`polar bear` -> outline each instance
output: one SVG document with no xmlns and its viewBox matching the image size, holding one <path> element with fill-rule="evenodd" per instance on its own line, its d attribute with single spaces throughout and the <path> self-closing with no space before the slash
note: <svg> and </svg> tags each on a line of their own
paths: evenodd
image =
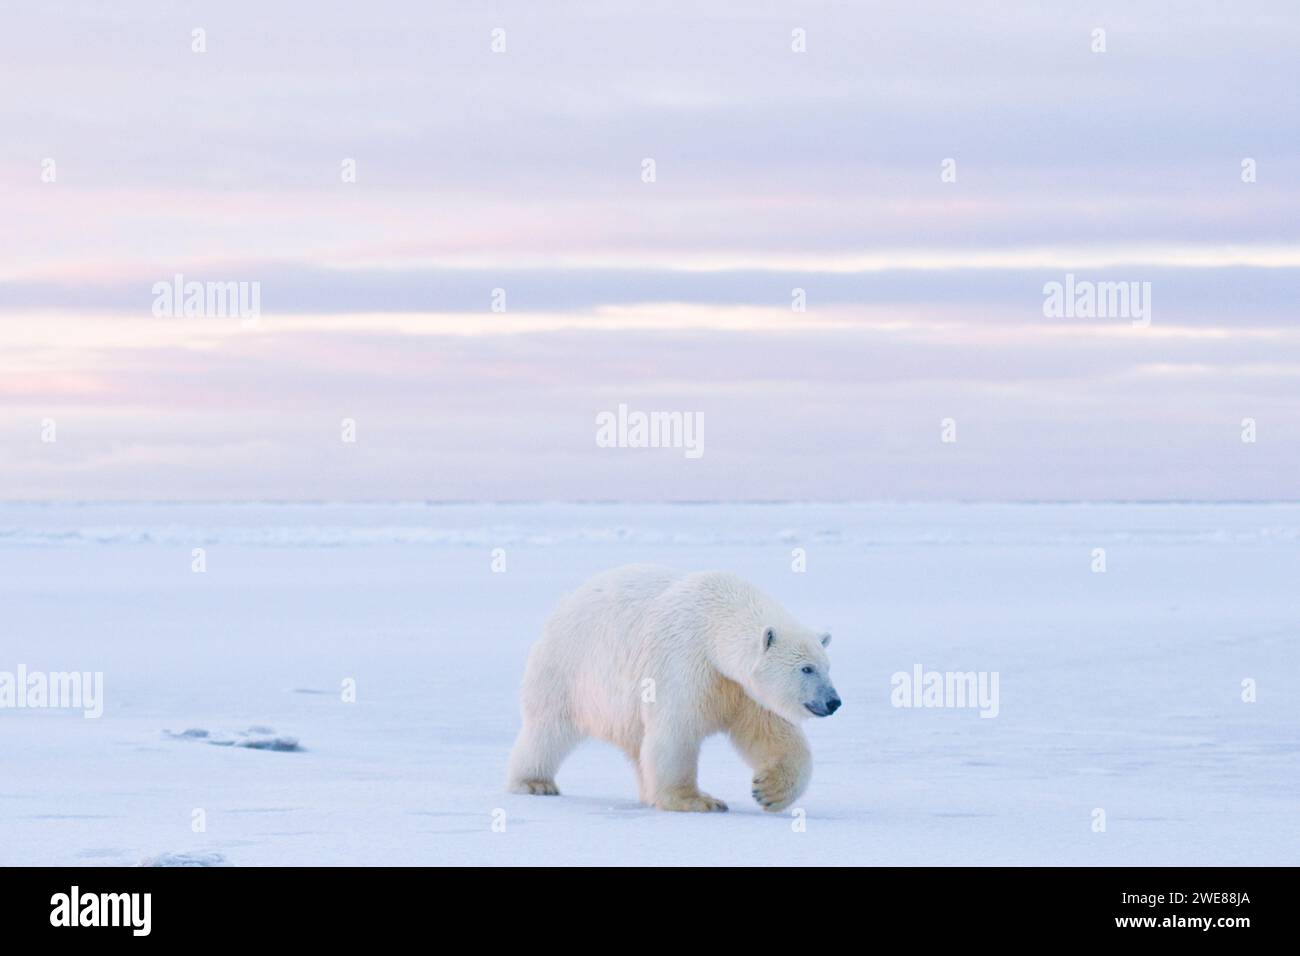
<svg viewBox="0 0 1300 956">
<path fill-rule="evenodd" d="M 724 730 L 754 770 L 752 795 L 766 811 L 783 811 L 804 792 L 811 775 L 811 753 L 799 723 L 810 715 L 828 717 L 842 705 L 830 678 L 826 651 L 831 636 L 805 627 L 760 590 L 732 574 L 717 572 L 684 574 L 656 566 L 632 565 L 597 574 L 559 604 L 529 656 L 521 695 L 523 726 L 511 755 L 507 786 L 515 793 L 558 795 L 554 777 L 563 759 L 584 737 L 595 737 L 620 746 L 637 767 L 641 802 L 667 811 L 726 811 L 726 803 L 697 789 L 697 763 L 702 740 Z"/>
</svg>

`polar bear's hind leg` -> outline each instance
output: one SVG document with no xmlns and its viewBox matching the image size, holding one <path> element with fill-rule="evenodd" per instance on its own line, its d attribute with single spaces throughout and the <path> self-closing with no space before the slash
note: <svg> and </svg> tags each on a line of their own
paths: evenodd
<svg viewBox="0 0 1300 956">
<path fill-rule="evenodd" d="M 509 766 L 508 789 L 515 793 L 542 795 L 559 795 L 555 779 L 559 766 L 580 740 L 582 735 L 566 719 L 549 716 L 545 719 L 527 718 L 513 749 Z"/>
</svg>

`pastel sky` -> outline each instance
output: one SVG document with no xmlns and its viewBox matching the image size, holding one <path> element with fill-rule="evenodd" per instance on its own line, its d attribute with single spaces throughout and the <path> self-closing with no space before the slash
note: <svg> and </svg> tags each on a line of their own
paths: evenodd
<svg viewBox="0 0 1300 956">
<path fill-rule="evenodd" d="M 840 2 L 200 3 L 24 3 L 6 10 L 0 59 L 0 499 L 1003 499 L 1295 499 L 1300 478 L 1300 21 L 1293 2 Z M 619 406 L 702 414 L 705 452 L 596 447 L 596 416 Z M 254 328 L 230 317 L 155 317 L 153 285 L 179 274 L 192 281 L 260 283 L 261 314 Z M 1150 320 L 1044 316 L 1044 286 L 1075 279 L 1150 283 Z M 356 421 L 356 442 L 341 441 L 342 419 Z M 957 441 L 941 442 L 942 420 L 954 420 Z M 806 311 L 792 309 L 792 289 L 805 289 Z"/>
</svg>

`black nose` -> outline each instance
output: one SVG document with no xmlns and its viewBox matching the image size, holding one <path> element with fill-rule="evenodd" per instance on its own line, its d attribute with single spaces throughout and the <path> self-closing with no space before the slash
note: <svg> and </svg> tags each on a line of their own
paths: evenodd
<svg viewBox="0 0 1300 956">
<path fill-rule="evenodd" d="M 837 698 L 831 698 L 826 704 L 828 714 L 833 714 L 841 705 L 841 700 Z"/>
</svg>

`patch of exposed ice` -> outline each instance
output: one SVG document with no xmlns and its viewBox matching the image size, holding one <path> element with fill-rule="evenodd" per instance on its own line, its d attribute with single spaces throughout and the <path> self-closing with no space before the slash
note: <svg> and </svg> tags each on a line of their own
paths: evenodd
<svg viewBox="0 0 1300 956">
<path fill-rule="evenodd" d="M 164 734 L 174 739 L 203 741 L 212 745 L 284 752 L 299 752 L 303 750 L 296 737 L 277 735 L 272 727 L 252 726 L 246 730 L 228 734 L 224 733 L 215 734 L 203 728 L 189 728 L 180 732 L 164 730 Z"/>
<path fill-rule="evenodd" d="M 198 851 L 191 852 L 165 853 L 145 859 L 138 864 L 139 867 L 223 867 L 231 865 L 221 853 Z"/>
</svg>

